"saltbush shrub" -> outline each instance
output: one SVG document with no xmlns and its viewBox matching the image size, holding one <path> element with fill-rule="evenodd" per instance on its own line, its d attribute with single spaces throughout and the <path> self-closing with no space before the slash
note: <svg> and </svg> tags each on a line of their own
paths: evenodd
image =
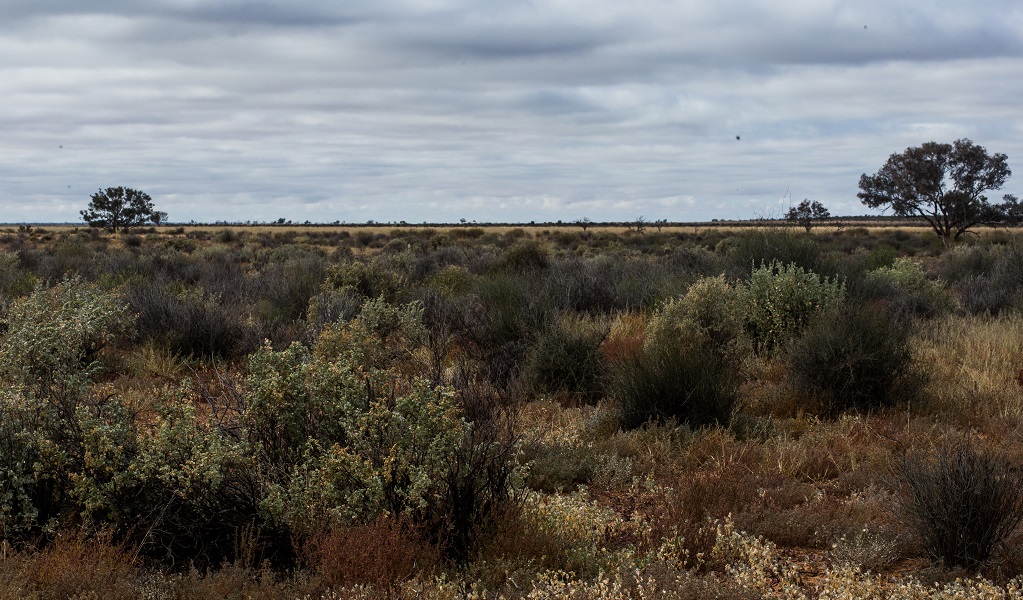
<svg viewBox="0 0 1023 600">
<path fill-rule="evenodd" d="M 349 288 L 366 298 L 374 298 L 382 296 L 390 301 L 394 300 L 399 291 L 405 284 L 402 275 L 389 268 L 383 260 L 345 262 L 328 267 L 322 290 L 342 290 Z"/>
<path fill-rule="evenodd" d="M 88 413 L 87 394 L 93 379 L 100 371 L 99 352 L 129 324 L 121 299 L 76 279 L 69 279 L 50 288 L 38 287 L 30 295 L 15 302 L 4 317 L 6 330 L 0 339 L 0 379 L 5 387 L 0 397 L 0 532 L 15 539 L 39 532 L 62 514 L 71 502 L 74 474 L 80 472 L 87 458 L 83 444 L 88 428 L 82 426 L 81 418 Z"/>
<path fill-rule="evenodd" d="M 973 568 L 987 560 L 1000 543 L 1006 539 L 1023 519 L 1023 491 L 1018 473 L 1009 462 L 992 451 L 979 446 L 977 442 L 961 441 L 940 447 L 924 456 L 912 454 L 903 459 L 898 472 L 902 490 L 901 501 L 902 514 L 932 557 L 950 567 Z"/>
<path fill-rule="evenodd" d="M 787 354 L 789 381 L 794 388 L 814 394 L 827 413 L 836 414 L 846 410 L 869 410 L 911 400 L 919 390 L 921 379 L 918 370 L 914 368 L 909 327 L 905 320 L 874 305 L 849 303 L 832 309 L 811 325 L 792 345 Z"/>
<path fill-rule="evenodd" d="M 868 296 L 879 299 L 885 299 L 894 309 L 905 313 L 932 316 L 947 312 L 954 307 L 953 301 L 940 282 L 929 279 L 919 264 L 907 258 L 903 257 L 895 260 L 891 266 L 877 269 L 866 274 L 863 284 Z"/>
<path fill-rule="evenodd" d="M 253 465 L 241 440 L 232 437 L 216 423 L 205 423 L 196 416 L 190 397 L 173 395 L 159 399 L 150 427 L 138 428 L 128 410 L 116 400 L 102 410 L 82 415 L 83 443 L 85 459 L 81 469 L 73 474 L 75 503 L 81 519 L 132 544 L 140 554 L 170 564 L 188 561 L 197 566 L 212 566 L 237 556 L 239 537 L 245 529 L 252 529 L 257 536 L 263 533 L 258 510 L 259 495 Z"/>
<path fill-rule="evenodd" d="M 407 361 L 423 328 L 418 321 L 422 309 L 416 306 L 394 307 L 380 300 L 368 302 L 357 319 L 326 329 L 311 350 L 298 343 L 279 353 L 266 346 L 250 358 L 245 429 L 261 472 L 266 474 L 267 492 L 260 506 L 268 521 L 307 536 L 325 526 L 365 523 L 385 512 L 426 530 L 452 555 L 464 557 L 493 510 L 507 499 L 510 471 L 511 437 L 492 427 L 465 419 L 457 391 L 447 386 L 433 386 L 415 373 L 414 364 Z"/>
<path fill-rule="evenodd" d="M 797 335 L 819 314 L 835 305 L 844 297 L 845 291 L 844 285 L 836 279 L 825 278 L 794 264 L 785 265 L 779 262 L 764 263 L 753 271 L 747 287 L 745 305 L 747 327 L 757 348 L 769 351 L 783 344 Z"/>
<path fill-rule="evenodd" d="M 746 343 L 745 327 L 746 295 L 743 286 L 730 283 L 722 276 L 702 278 L 693 283 L 682 297 L 665 302 L 654 316 L 650 325 L 651 332 L 654 337 L 684 335 L 684 331 L 679 329 L 680 324 L 694 325 L 714 344 L 720 347 L 738 348 Z"/>
</svg>

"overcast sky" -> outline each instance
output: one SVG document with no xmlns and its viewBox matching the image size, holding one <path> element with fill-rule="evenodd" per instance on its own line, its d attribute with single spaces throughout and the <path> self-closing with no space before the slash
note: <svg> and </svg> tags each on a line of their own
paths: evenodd
<svg viewBox="0 0 1023 600">
<path fill-rule="evenodd" d="M 0 0 L 0 223 L 77 221 L 91 194 L 110 185 L 142 188 L 173 221 L 262 221 L 283 217 L 297 222 L 577 220 L 694 220 L 777 217 L 804 198 L 820 200 L 836 214 L 867 214 L 855 196 L 860 173 L 874 173 L 891 154 L 930 140 L 948 142 L 964 136 L 994 152 L 1005 152 L 1017 174 L 1002 192 L 1023 193 L 1023 4 L 1017 0 L 894 2 L 890 0 L 716 0 L 304 0 Z"/>
</svg>

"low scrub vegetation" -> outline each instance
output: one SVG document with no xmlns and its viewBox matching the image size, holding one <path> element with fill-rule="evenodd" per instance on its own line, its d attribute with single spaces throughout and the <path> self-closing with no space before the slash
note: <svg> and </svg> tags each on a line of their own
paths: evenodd
<svg viewBox="0 0 1023 600">
<path fill-rule="evenodd" d="M 616 232 L 575 228 L 309 229 L 138 229 L 129 236 L 75 230 L 0 232 L 0 586 L 0 598 L 110 597 L 115 598 L 466 598 L 762 598 L 1017 597 L 1023 581 L 1019 437 L 1023 427 L 1023 290 L 1015 232 L 990 232 L 948 248 L 923 231 L 802 229 L 662 228 Z"/>
</svg>

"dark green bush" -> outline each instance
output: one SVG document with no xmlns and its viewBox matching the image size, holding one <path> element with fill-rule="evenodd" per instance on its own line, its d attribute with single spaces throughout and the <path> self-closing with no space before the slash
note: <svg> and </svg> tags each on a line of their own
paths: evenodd
<svg viewBox="0 0 1023 600">
<path fill-rule="evenodd" d="M 518 273 L 528 273 L 546 269 L 550 262 L 550 253 L 540 242 L 533 240 L 517 241 L 507 249 L 504 256 L 507 267 L 512 271 Z"/>
<path fill-rule="evenodd" d="M 559 395 L 587 403 L 595 403 L 602 397 L 604 388 L 604 366 L 601 359 L 600 347 L 609 330 L 607 325 L 589 318 L 566 315 L 554 322 L 531 346 L 526 355 L 526 368 L 534 390 L 540 394 Z"/>
<path fill-rule="evenodd" d="M 950 567 L 973 568 L 987 560 L 994 549 L 1008 537 L 1023 519 L 1023 490 L 1018 473 L 1009 462 L 989 450 L 978 447 L 976 442 L 963 441 L 926 452 L 926 457 L 914 453 L 903 460 L 898 471 L 902 514 L 933 558 Z"/>
<path fill-rule="evenodd" d="M 832 276 L 836 274 L 832 261 L 824 249 L 811 236 L 785 229 L 760 228 L 745 231 L 731 238 L 727 238 L 719 243 L 719 251 L 723 251 L 727 265 L 726 272 L 730 277 L 743 279 L 749 276 L 752 270 L 762 264 L 776 262 L 787 265 L 793 265 L 821 275 Z"/>
<path fill-rule="evenodd" d="M 736 365 L 717 347 L 693 327 L 687 335 L 664 336 L 646 344 L 638 354 L 618 358 L 611 374 L 611 394 L 617 402 L 621 427 L 628 429 L 639 427 L 651 420 L 662 421 L 673 419 L 694 426 L 728 422 L 736 399 L 737 384 Z"/>
<path fill-rule="evenodd" d="M 10 300 L 29 293 L 35 288 L 36 282 L 32 274 L 20 268 L 19 256 L 17 252 L 0 252 L 0 305 L 6 304 Z"/>
<path fill-rule="evenodd" d="M 165 346 L 174 353 L 182 356 L 231 358 L 243 355 L 255 348 L 258 343 L 254 334 L 241 316 L 239 310 L 224 303 L 222 297 L 209 293 L 204 293 L 201 288 L 193 288 L 189 291 L 175 291 L 168 285 L 151 282 L 129 288 L 126 292 L 126 298 L 132 312 L 136 314 L 136 339 L 153 341 Z"/>
<path fill-rule="evenodd" d="M 858 304 L 845 304 L 830 311 L 814 323 L 794 343 L 788 351 L 789 379 L 793 387 L 813 393 L 824 405 L 826 411 L 833 414 L 848 410 L 868 410 L 892 405 L 914 398 L 922 380 L 914 368 L 907 321 L 874 305 Z"/>
<path fill-rule="evenodd" d="M 228 304 L 247 301 L 244 296 L 247 280 L 244 264 L 251 259 L 244 250 L 221 246 L 213 247 L 205 246 L 197 249 L 181 267 L 180 272 L 174 274 L 173 281 L 218 297 L 222 303 Z"/>
<path fill-rule="evenodd" d="M 484 370 L 487 378 L 499 385 L 504 385 L 521 369 L 523 357 L 535 335 L 546 329 L 556 313 L 552 298 L 539 292 L 538 288 L 541 282 L 524 276 L 501 273 L 495 273 L 474 281 L 474 297 L 464 305 L 460 326 L 460 335 L 466 343 L 466 351 Z"/>
<path fill-rule="evenodd" d="M 254 316 L 261 321 L 270 324 L 282 324 L 305 318 L 310 304 L 310 299 L 319 292 L 326 275 L 326 266 L 323 258 L 313 253 L 279 262 L 274 261 L 262 269 L 250 282 L 250 290 L 249 295 Z"/>
</svg>

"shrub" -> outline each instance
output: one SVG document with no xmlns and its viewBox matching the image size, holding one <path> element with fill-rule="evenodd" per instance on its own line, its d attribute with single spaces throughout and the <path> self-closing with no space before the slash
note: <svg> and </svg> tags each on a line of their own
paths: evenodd
<svg viewBox="0 0 1023 600">
<path fill-rule="evenodd" d="M 344 360 L 367 370 L 393 368 L 417 372 L 415 353 L 426 333 L 422 323 L 424 307 L 418 302 L 397 306 L 388 303 L 381 298 L 365 301 L 357 316 L 346 323 L 337 322 L 325 328 L 317 340 L 315 350 L 318 357 L 330 361 Z"/>
<path fill-rule="evenodd" d="M 31 274 L 21 269 L 19 264 L 20 260 L 18 252 L 0 252 L 0 305 L 3 305 L 13 299 L 29 293 L 34 289 L 36 284 L 35 279 Z"/>
<path fill-rule="evenodd" d="M 936 274 L 942 279 L 954 284 L 989 273 L 1004 248 L 999 246 L 972 244 L 961 244 L 952 247 L 942 253 L 935 265 Z"/>
<path fill-rule="evenodd" d="M 873 290 L 872 297 L 886 299 L 898 310 L 912 314 L 930 316 L 950 310 L 953 306 L 951 298 L 939 282 L 930 280 L 918 264 L 904 257 L 895 260 L 892 266 L 880 268 L 870 272 L 866 275 L 864 283 L 868 290 Z"/>
<path fill-rule="evenodd" d="M 571 315 L 565 315 L 544 332 L 530 348 L 526 357 L 527 368 L 533 388 L 538 393 L 556 395 L 560 394 L 589 403 L 596 403 L 602 395 L 604 385 L 603 378 L 604 370 L 601 358 L 600 347 L 610 330 L 607 325 L 590 318 Z"/>
<path fill-rule="evenodd" d="M 305 566 L 315 572 L 325 586 L 335 590 L 357 585 L 374 585 L 381 589 L 389 589 L 405 580 L 422 575 L 440 562 L 440 556 L 436 549 L 421 539 L 421 533 L 396 519 L 382 516 L 367 524 L 334 527 L 317 533 L 304 542 L 300 554 Z"/>
<path fill-rule="evenodd" d="M 673 268 L 679 271 L 704 276 L 721 271 L 721 259 L 710 250 L 702 246 L 686 243 L 673 249 L 668 259 Z"/>
<path fill-rule="evenodd" d="M 679 324 L 689 328 L 679 335 L 669 336 L 649 336 L 640 353 L 622 356 L 613 366 L 611 392 L 618 405 L 621 427 L 636 428 L 651 420 L 662 421 L 672 419 L 694 426 L 728 422 L 736 398 L 737 382 L 736 365 L 693 325 Z"/>
<path fill-rule="evenodd" d="M 431 287 L 444 297 L 448 298 L 452 298 L 465 295 L 472 289 L 473 281 L 473 277 L 465 268 L 455 265 L 447 265 L 442 267 L 430 278 L 429 283 Z"/>
<path fill-rule="evenodd" d="M 312 331 L 318 332 L 331 323 L 348 321 L 355 317 L 361 309 L 366 298 L 355 290 L 349 287 L 338 289 L 322 286 L 320 291 L 309 299 L 309 307 L 306 316 L 306 320 Z"/>
<path fill-rule="evenodd" d="M 794 343 L 788 352 L 789 380 L 794 387 L 814 394 L 829 413 L 834 414 L 847 410 L 867 410 L 891 405 L 914 396 L 922 383 L 914 367 L 908 327 L 905 321 L 874 306 L 849 304 L 833 309 L 812 325 Z"/>
<path fill-rule="evenodd" d="M 9 384 L 35 397 L 49 401 L 74 401 L 81 397 L 100 366 L 98 359 L 100 350 L 125 328 L 130 321 L 120 298 L 74 278 L 64 281 L 50 288 L 39 287 L 29 296 L 14 303 L 6 314 L 6 330 L 0 343 L 0 376 Z"/>
<path fill-rule="evenodd" d="M 24 588 L 0 590 L 0 597 L 43 598 L 101 598 L 113 600 L 131 600 L 144 595 L 141 583 L 142 574 L 130 549 L 115 545 L 106 535 L 91 539 L 80 533 L 62 532 L 51 545 L 34 553 L 24 553 L 19 557 L 21 576 Z"/>
<path fill-rule="evenodd" d="M 950 258 L 943 266 L 943 271 L 955 276 L 955 290 L 964 308 L 973 313 L 989 313 L 997 315 L 1002 311 L 1023 308 L 1023 254 L 1017 246 L 996 246 L 982 249 L 974 247 L 968 247 L 959 252 L 955 249 L 949 252 Z M 964 268 L 961 263 L 973 258 L 978 264 L 971 268 Z"/>
<path fill-rule="evenodd" d="M 136 428 L 130 413 L 117 402 L 109 404 L 104 412 L 83 416 L 85 460 L 80 471 L 74 474 L 74 493 L 82 519 L 131 542 L 140 554 L 172 564 L 188 561 L 198 566 L 216 565 L 236 554 L 239 534 L 248 527 L 259 533 L 258 494 L 254 489 L 251 464 L 243 445 L 215 423 L 206 425 L 196 416 L 189 397 L 161 398 L 149 427 Z"/>
<path fill-rule="evenodd" d="M 499 273 L 478 279 L 475 283 L 475 298 L 464 307 L 461 323 L 468 353 L 474 359 L 486 370 L 486 377 L 502 386 L 520 371 L 522 359 L 533 337 L 538 332 L 545 330 L 555 313 L 552 299 L 536 292 L 533 281 L 521 276 Z"/>
<path fill-rule="evenodd" d="M 819 314 L 837 304 L 845 294 L 844 285 L 835 279 L 827 279 L 794 264 L 785 265 L 775 261 L 753 270 L 746 292 L 746 317 L 747 327 L 759 349 L 770 350 L 782 344 L 797 335 Z"/>
<path fill-rule="evenodd" d="M 51 288 L 38 287 L 31 295 L 14 303 L 6 315 L 7 329 L 0 341 L 0 377 L 5 387 L 0 396 L 0 533 L 16 538 L 31 534 L 62 514 L 71 502 L 73 475 L 83 468 L 86 458 L 83 440 L 88 430 L 81 424 L 81 414 L 87 414 L 86 397 L 93 378 L 100 371 L 99 352 L 126 326 L 128 321 L 119 298 L 71 278 Z"/>
<path fill-rule="evenodd" d="M 929 458 L 913 455 L 904 458 L 899 471 L 899 481 L 902 488 L 901 505 L 903 516 L 919 537 L 932 557 L 950 567 L 973 568 L 987 560 L 994 549 L 1009 536 L 1023 518 L 1023 495 L 1018 474 L 1008 462 L 988 449 L 979 448 L 975 442 L 961 441 L 938 448 Z"/>
<path fill-rule="evenodd" d="M 719 242 L 717 250 L 724 253 L 728 264 L 727 273 L 733 277 L 744 278 L 757 268 L 756 265 L 776 263 L 796 266 L 811 272 L 832 274 L 832 268 L 822 248 L 812 237 L 784 229 L 760 228 L 742 232 L 738 235 Z"/>
<path fill-rule="evenodd" d="M 328 268 L 325 280 L 322 289 L 342 290 L 349 287 L 366 298 L 384 297 L 392 302 L 406 282 L 401 274 L 390 268 L 381 260 L 373 260 L 368 262 L 356 261 L 333 265 Z"/>
<path fill-rule="evenodd" d="M 221 246 L 202 246 L 194 252 L 184 264 L 179 275 L 175 276 L 176 281 L 190 288 L 197 288 L 221 299 L 221 303 L 226 305 L 244 300 L 244 292 L 246 288 L 246 276 L 243 264 L 252 259 L 244 250 Z"/>
<path fill-rule="evenodd" d="M 248 440 L 267 480 L 268 492 L 260 508 L 269 521 L 289 528 L 300 536 L 312 534 L 326 523 L 342 526 L 366 523 L 384 512 L 406 520 L 433 536 L 451 555 L 464 556 L 492 511 L 507 499 L 512 439 L 492 423 L 465 420 L 457 392 L 446 386 L 433 387 L 424 379 L 402 371 L 404 359 L 415 348 L 413 340 L 419 329 L 419 307 L 392 307 L 380 300 L 368 302 L 357 320 L 325 330 L 312 351 L 297 343 L 279 353 L 266 346 L 251 357 L 245 422 Z"/>
<path fill-rule="evenodd" d="M 325 260 L 313 253 L 279 262 L 273 262 L 266 266 L 250 282 L 254 316 L 264 322 L 273 324 L 288 323 L 306 316 L 310 304 L 310 300 L 320 289 L 325 277 Z"/>
<path fill-rule="evenodd" d="M 744 340 L 744 291 L 742 287 L 731 284 L 723 276 L 702 278 L 693 283 L 681 298 L 664 303 L 650 325 L 652 336 L 675 336 L 685 333 L 678 328 L 683 323 L 695 325 L 712 343 L 723 347 L 741 344 Z"/>
<path fill-rule="evenodd" d="M 136 337 L 141 341 L 154 341 L 165 346 L 174 353 L 182 356 L 231 358 L 243 355 L 252 350 L 256 344 L 253 332 L 234 308 L 224 302 L 221 296 L 196 287 L 185 290 L 175 290 L 170 286 L 152 282 L 129 288 L 125 294 L 131 310 L 136 314 Z"/>
<path fill-rule="evenodd" d="M 544 270 L 548 267 L 550 259 L 548 250 L 538 242 L 534 240 L 518 241 L 505 251 L 505 262 L 509 269 L 518 273 L 527 273 Z"/>
</svg>

